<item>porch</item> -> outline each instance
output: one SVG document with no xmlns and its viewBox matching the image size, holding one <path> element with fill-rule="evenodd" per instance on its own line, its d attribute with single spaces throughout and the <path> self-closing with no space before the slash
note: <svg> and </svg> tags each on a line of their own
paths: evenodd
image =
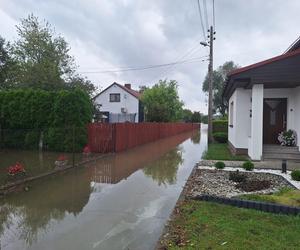
<svg viewBox="0 0 300 250">
<path fill-rule="evenodd" d="M 291 161 L 300 162 L 300 155 L 299 148 L 298 146 L 290 147 L 285 147 L 280 145 L 272 144 L 264 144 L 263 147 L 263 151 L 262 160 L 266 161 L 271 160 L 287 160 Z"/>
<path fill-rule="evenodd" d="M 229 119 L 228 140 L 236 152 L 242 152 L 247 150 L 248 156 L 253 160 L 259 161 L 265 159 L 285 159 L 300 160 L 299 143 L 298 139 L 296 147 L 287 148 L 279 145 L 278 137 L 279 133 L 291 129 L 300 137 L 300 73 L 299 69 L 300 61 L 300 49 L 299 51 L 291 52 L 233 71 L 228 78 L 223 95 L 228 100 L 229 108 Z"/>
</svg>

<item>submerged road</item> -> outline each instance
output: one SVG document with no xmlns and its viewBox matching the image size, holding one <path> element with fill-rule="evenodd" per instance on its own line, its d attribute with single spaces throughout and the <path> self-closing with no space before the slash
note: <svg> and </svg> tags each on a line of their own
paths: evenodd
<svg viewBox="0 0 300 250">
<path fill-rule="evenodd" d="M 67 249 L 77 250 L 90 249 L 106 249 L 110 250 L 129 249 L 153 249 L 189 175 L 196 162 L 200 160 L 207 143 L 206 126 L 202 125 L 201 133 L 191 132 L 178 135 L 152 143 L 90 163 L 85 167 L 76 169 L 32 183 L 29 192 L 22 192 L 10 195 L 0 200 L 0 249 L 33 249 L 54 250 Z"/>
</svg>

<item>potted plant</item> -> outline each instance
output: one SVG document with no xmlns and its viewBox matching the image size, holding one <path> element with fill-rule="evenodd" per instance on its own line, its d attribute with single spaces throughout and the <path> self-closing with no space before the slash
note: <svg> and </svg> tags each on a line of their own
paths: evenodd
<svg viewBox="0 0 300 250">
<path fill-rule="evenodd" d="M 280 134 L 279 132 L 278 138 L 279 143 L 280 141 L 280 145 L 285 146 L 296 146 L 296 141 L 297 137 L 296 132 L 290 129 L 291 130 L 281 132 Z"/>
<path fill-rule="evenodd" d="M 58 167 L 63 167 L 67 164 L 68 160 L 66 156 L 64 155 L 60 155 L 55 162 L 55 166 Z"/>
</svg>

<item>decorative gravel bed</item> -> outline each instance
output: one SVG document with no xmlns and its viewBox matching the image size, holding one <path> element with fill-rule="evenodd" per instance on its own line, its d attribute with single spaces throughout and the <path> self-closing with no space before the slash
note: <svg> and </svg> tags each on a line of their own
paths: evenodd
<svg viewBox="0 0 300 250">
<path fill-rule="evenodd" d="M 200 169 L 195 170 L 193 175 L 190 178 L 187 184 L 186 194 L 190 197 L 193 197 L 204 194 L 213 195 L 224 197 L 232 197 L 243 194 L 257 193 L 262 194 L 268 194 L 273 193 L 284 187 L 294 188 L 286 179 L 279 175 L 272 174 L 268 173 L 246 172 L 239 173 L 245 177 L 244 181 L 239 182 L 235 182 L 229 179 L 230 173 L 234 173 L 236 171 L 229 171 L 210 169 Z"/>
</svg>

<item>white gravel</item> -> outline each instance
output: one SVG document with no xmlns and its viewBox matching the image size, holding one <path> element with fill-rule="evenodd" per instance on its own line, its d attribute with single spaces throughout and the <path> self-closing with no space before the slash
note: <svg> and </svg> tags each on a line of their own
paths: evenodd
<svg viewBox="0 0 300 250">
<path fill-rule="evenodd" d="M 292 180 L 291 175 L 291 171 L 287 171 L 287 173 L 286 174 L 281 172 L 280 170 L 264 169 L 255 169 L 251 172 L 260 173 L 266 173 L 273 174 L 281 176 L 286 179 L 289 183 L 293 185 L 295 188 L 300 189 L 300 181 L 296 181 Z M 243 168 L 235 167 L 225 167 L 225 168 L 221 170 L 228 171 L 234 171 L 238 170 L 241 172 L 250 172 L 248 171 L 244 170 Z M 207 166 L 198 166 L 198 169 L 206 169 L 210 170 L 215 169 L 215 167 Z"/>
</svg>

